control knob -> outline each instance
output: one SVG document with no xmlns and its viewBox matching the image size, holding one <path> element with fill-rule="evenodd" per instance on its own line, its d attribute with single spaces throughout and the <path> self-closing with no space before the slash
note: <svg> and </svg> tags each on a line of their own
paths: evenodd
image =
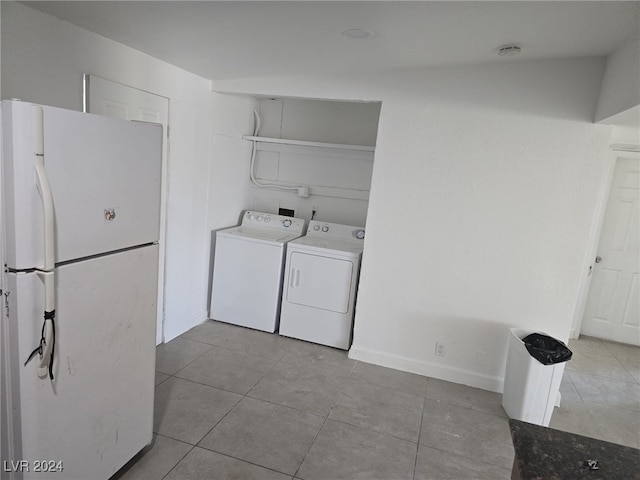
<svg viewBox="0 0 640 480">
<path fill-rule="evenodd" d="M 292 225 L 292 221 L 290 219 L 286 219 L 282 221 L 282 225 L 285 227 L 290 227 Z"/>
<path fill-rule="evenodd" d="M 319 231 L 320 230 L 320 226 L 318 225 L 314 225 L 313 229 L 316 231 Z"/>
<path fill-rule="evenodd" d="M 322 227 L 322 231 L 324 232 L 328 232 L 329 230 L 329 226 L 326 226 L 326 225 Z"/>
</svg>

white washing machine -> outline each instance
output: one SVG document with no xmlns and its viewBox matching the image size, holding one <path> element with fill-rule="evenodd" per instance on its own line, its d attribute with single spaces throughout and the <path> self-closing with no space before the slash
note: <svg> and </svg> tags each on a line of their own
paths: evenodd
<svg viewBox="0 0 640 480">
<path fill-rule="evenodd" d="M 279 334 L 347 350 L 351 345 L 355 300 L 364 241 L 364 229 L 359 227 L 315 221 L 311 221 L 306 236 L 290 242 L 287 247 L 286 263 Z"/>
<path fill-rule="evenodd" d="M 216 232 L 216 239 L 210 311 L 210 317 L 216 320 L 274 333 L 277 329 L 281 297 L 286 243 L 303 235 L 305 221 L 302 219 L 266 213 L 247 211 L 243 216 L 242 225 Z"/>
</svg>

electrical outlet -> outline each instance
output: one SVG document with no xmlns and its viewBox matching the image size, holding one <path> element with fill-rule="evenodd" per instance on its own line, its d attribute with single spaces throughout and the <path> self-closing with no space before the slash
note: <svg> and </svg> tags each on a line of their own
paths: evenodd
<svg viewBox="0 0 640 480">
<path fill-rule="evenodd" d="M 440 356 L 444 357 L 445 355 L 445 345 L 441 342 L 437 341 L 436 343 L 435 354 L 436 356 Z"/>
</svg>

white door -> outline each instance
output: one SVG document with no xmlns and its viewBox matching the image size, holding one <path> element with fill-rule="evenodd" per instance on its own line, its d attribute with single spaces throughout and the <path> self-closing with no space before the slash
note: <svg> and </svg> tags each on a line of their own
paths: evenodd
<svg viewBox="0 0 640 480">
<path fill-rule="evenodd" d="M 640 248 L 639 235 L 640 158 L 636 154 L 618 158 L 608 201 L 593 274 L 593 278 L 585 311 L 581 332 L 583 334 L 640 346 Z"/>
<path fill-rule="evenodd" d="M 157 241 L 159 236 L 161 172 L 161 128 L 157 125 L 130 122 L 58 108 L 37 106 L 24 102 L 5 102 L 3 108 L 4 122 L 11 125 L 10 136 L 3 138 L 10 154 L 5 157 L 4 172 L 6 193 L 7 263 L 9 267 L 21 270 L 42 266 L 43 262 L 43 212 L 42 201 L 34 180 L 34 144 L 36 136 L 34 124 L 38 110 L 43 112 L 44 151 L 44 165 L 52 193 L 56 229 L 55 262 L 59 263 Z"/>
<path fill-rule="evenodd" d="M 162 147 L 162 168 L 160 234 L 160 252 L 158 296 L 158 313 L 156 339 L 156 344 L 163 343 L 164 303 L 164 290 L 166 222 L 166 206 L 168 190 L 167 177 L 168 158 L 169 106 L 169 99 L 167 98 L 91 75 L 85 75 L 85 111 L 102 115 L 119 118 L 157 123 L 162 125 L 164 133 Z"/>
<path fill-rule="evenodd" d="M 3 404 L 3 390 L 0 386 L 0 459 L 8 458 L 9 452 L 8 440 L 6 437 L 8 429 L 7 421 L 5 417 L 5 410 Z M 4 330 L 6 319 L 6 310 L 4 307 L 4 295 L 6 278 L 3 269 L 0 273 L 0 346 L 3 345 L 5 335 Z M 4 209 L 3 204 L 4 195 L 3 190 L 2 181 L 0 181 L 0 266 L 5 266 L 4 251 L 4 229 L 5 227 L 3 213 Z M 5 380 L 4 355 L 0 355 L 0 385 L 5 385 Z M 0 135 L 0 155 L 3 150 L 2 135 Z M 0 179 L 3 175 L 2 170 L 2 162 L 0 159 Z M 0 132 L 2 132 L 2 115 L 0 115 Z"/>
<path fill-rule="evenodd" d="M 298 252 L 292 252 L 289 259 L 286 300 L 291 303 L 317 308 L 343 314 L 347 312 L 349 308 L 350 291 L 352 282 L 352 275 L 355 265 L 351 260 L 347 260 Z"/>
</svg>

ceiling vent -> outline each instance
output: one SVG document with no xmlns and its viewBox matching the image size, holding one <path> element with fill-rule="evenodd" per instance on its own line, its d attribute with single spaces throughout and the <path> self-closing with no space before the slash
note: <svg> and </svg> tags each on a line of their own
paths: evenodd
<svg viewBox="0 0 640 480">
<path fill-rule="evenodd" d="M 498 55 L 501 56 L 512 56 L 520 54 L 522 49 L 519 45 L 511 44 L 507 45 L 506 45 L 499 47 L 498 51 Z"/>
</svg>

